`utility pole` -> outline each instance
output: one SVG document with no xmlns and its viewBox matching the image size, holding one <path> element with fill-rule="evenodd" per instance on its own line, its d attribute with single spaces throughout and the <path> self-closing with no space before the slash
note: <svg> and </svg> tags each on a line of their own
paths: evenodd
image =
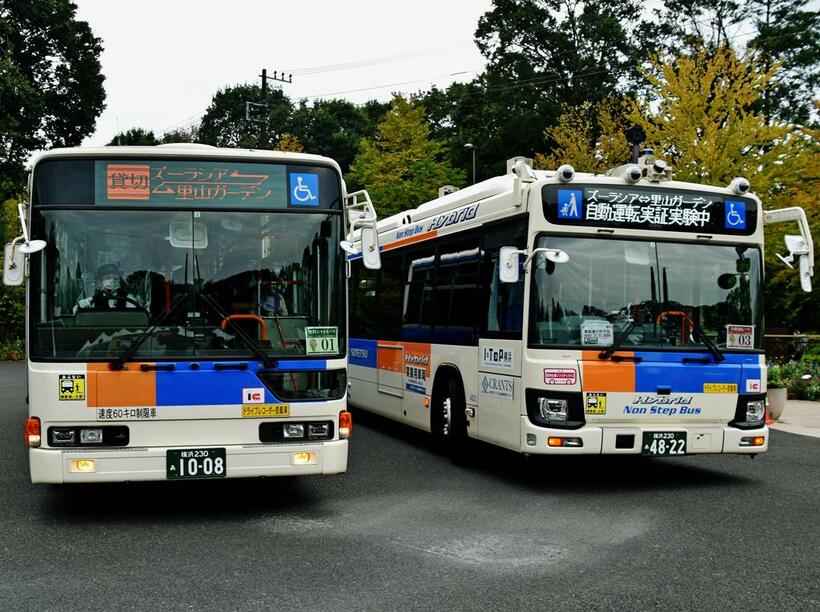
<svg viewBox="0 0 820 612">
<path fill-rule="evenodd" d="M 262 96 L 261 105 L 263 109 L 267 109 L 267 102 L 268 80 L 276 81 L 288 84 L 292 82 L 292 74 L 285 74 L 283 71 L 279 77 L 279 71 L 274 71 L 272 78 L 267 75 L 267 70 L 263 68 L 261 76 L 262 82 Z M 260 128 L 259 149 L 267 149 L 268 131 L 268 119 L 264 114 L 260 124 Z"/>
</svg>

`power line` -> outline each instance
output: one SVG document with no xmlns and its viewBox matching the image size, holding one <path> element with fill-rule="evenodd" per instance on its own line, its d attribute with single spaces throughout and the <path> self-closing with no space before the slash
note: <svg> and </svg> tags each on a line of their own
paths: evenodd
<svg viewBox="0 0 820 612">
<path fill-rule="evenodd" d="M 354 61 L 288 70 L 285 72 L 298 76 L 316 74 L 346 70 L 406 60 L 433 54 L 459 47 L 465 46 L 472 43 L 463 42 L 444 46 L 435 47 L 417 51 Z"/>
</svg>

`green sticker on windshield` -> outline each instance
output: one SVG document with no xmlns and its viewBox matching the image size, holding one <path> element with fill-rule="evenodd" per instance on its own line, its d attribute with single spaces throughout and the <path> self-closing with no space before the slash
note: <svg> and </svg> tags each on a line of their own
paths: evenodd
<svg viewBox="0 0 820 612">
<path fill-rule="evenodd" d="M 338 347 L 338 327 L 305 327 L 306 343 L 306 354 L 335 354 L 339 352 Z"/>
</svg>

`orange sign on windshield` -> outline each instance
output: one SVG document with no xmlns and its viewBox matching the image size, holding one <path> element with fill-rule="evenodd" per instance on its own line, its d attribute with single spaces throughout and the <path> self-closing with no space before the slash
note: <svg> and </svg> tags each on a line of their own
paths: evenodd
<svg viewBox="0 0 820 612">
<path fill-rule="evenodd" d="M 146 165 L 123 164 L 115 165 L 107 165 L 107 199 L 112 200 L 150 200 L 150 167 Z"/>
</svg>

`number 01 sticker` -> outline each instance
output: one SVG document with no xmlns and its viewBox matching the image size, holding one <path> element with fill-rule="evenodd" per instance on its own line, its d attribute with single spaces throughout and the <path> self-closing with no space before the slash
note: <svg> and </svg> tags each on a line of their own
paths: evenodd
<svg viewBox="0 0 820 612">
<path fill-rule="evenodd" d="M 305 327 L 306 343 L 306 354 L 334 354 L 339 352 L 338 347 L 338 327 Z"/>
</svg>

